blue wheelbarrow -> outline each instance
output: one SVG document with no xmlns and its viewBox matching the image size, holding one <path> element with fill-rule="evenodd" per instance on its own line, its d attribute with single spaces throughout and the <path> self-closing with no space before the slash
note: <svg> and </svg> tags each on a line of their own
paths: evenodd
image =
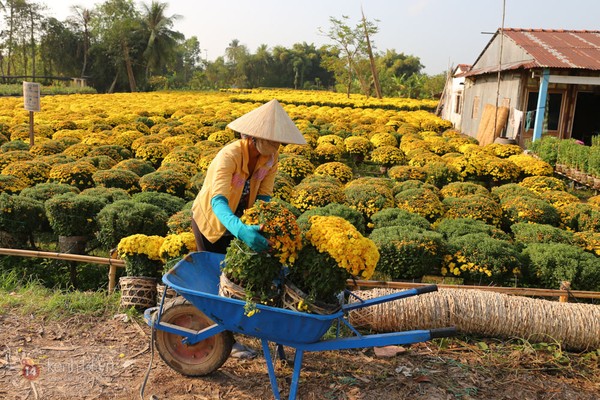
<svg viewBox="0 0 600 400">
<path fill-rule="evenodd" d="M 197 252 L 187 255 L 161 278 L 166 285 L 183 297 L 166 303 L 164 294 L 158 307 L 147 309 L 144 314 L 145 321 L 155 330 L 154 344 L 161 357 L 170 367 L 186 376 L 204 376 L 220 368 L 229 356 L 234 341 L 232 332 L 260 338 L 274 397 L 279 400 L 280 396 L 269 343 L 276 343 L 279 350 L 286 346 L 295 349 L 292 378 L 289 391 L 289 399 L 296 399 L 304 351 L 324 351 L 416 343 L 436 338 L 452 336 L 456 333 L 455 328 L 447 328 L 362 335 L 349 323 L 347 317 L 348 311 L 438 290 L 436 285 L 421 287 L 366 300 L 358 299 L 354 303 L 342 305 L 340 311 L 327 315 L 311 314 L 258 304 L 258 312 L 249 317 L 244 314 L 245 301 L 219 296 L 220 265 L 225 255 L 209 252 Z M 322 338 L 336 321 L 338 334 L 342 323 L 349 328 L 354 336 L 326 339 Z"/>
</svg>

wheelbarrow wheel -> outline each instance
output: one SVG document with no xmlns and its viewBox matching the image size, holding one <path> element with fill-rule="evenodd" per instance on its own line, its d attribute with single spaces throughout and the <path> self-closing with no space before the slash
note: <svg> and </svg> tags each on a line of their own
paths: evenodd
<svg viewBox="0 0 600 400">
<path fill-rule="evenodd" d="M 234 341 L 233 334 L 229 331 L 224 331 L 195 344 L 189 345 L 182 343 L 183 336 L 157 329 L 154 343 L 161 357 L 165 363 L 178 372 L 187 376 L 203 376 L 211 373 L 220 368 L 229 357 Z M 198 331 L 214 324 L 207 316 L 183 298 L 178 298 L 164 305 L 161 320 L 163 322 Z"/>
</svg>

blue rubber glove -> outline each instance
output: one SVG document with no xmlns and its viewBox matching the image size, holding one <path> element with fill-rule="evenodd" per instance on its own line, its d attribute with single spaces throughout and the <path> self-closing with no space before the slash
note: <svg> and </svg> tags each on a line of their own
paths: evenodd
<svg viewBox="0 0 600 400">
<path fill-rule="evenodd" d="M 258 252 L 266 251 L 270 247 L 265 237 L 259 232 L 260 228 L 258 225 L 246 225 L 233 213 L 229 206 L 228 201 L 223 195 L 218 195 L 212 198 L 211 203 L 213 211 L 222 224 L 223 224 L 232 235 L 246 243 L 249 247 Z"/>
</svg>

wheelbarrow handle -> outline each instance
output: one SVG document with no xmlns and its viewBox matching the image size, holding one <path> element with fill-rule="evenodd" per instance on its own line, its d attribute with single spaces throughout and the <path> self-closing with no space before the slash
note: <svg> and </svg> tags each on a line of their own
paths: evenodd
<svg viewBox="0 0 600 400">
<path fill-rule="evenodd" d="M 342 308 L 345 311 L 371 306 L 382 303 L 427 293 L 436 291 L 438 290 L 437 285 L 429 285 L 420 287 L 401 291 L 382 296 L 376 297 L 371 299 L 363 300 L 354 295 L 354 297 L 358 299 L 358 301 L 354 303 L 343 305 Z"/>
<path fill-rule="evenodd" d="M 442 328 L 430 329 L 430 331 L 431 339 L 449 337 L 456 336 L 458 333 L 456 327 L 448 327 L 446 328 Z"/>
</svg>

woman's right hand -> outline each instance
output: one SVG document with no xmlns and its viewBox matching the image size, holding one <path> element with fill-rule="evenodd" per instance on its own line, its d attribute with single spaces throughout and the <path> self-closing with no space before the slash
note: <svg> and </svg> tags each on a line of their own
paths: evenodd
<svg viewBox="0 0 600 400">
<path fill-rule="evenodd" d="M 260 232 L 260 225 L 243 225 L 240 229 L 238 235 L 239 239 L 246 243 L 250 248 L 257 252 L 262 252 L 268 250 L 269 244 L 267 240 Z"/>
</svg>

